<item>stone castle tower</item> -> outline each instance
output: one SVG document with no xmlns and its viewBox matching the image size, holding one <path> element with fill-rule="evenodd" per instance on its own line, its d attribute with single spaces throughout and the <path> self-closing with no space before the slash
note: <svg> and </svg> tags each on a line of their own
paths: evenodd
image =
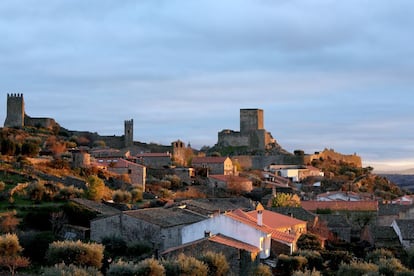
<svg viewBox="0 0 414 276">
<path fill-rule="evenodd" d="M 11 94 L 7 94 L 7 116 L 4 125 L 4 127 L 22 127 L 24 126 L 25 116 L 25 111 L 23 94 L 15 93 Z"/>
<path fill-rule="evenodd" d="M 263 110 L 261 109 L 240 109 L 240 132 L 243 136 L 243 134 L 248 134 L 255 131 L 264 129 L 264 119 Z"/>
<path fill-rule="evenodd" d="M 125 120 L 124 125 L 124 146 L 127 147 L 133 146 L 133 119 L 129 120 Z"/>
</svg>

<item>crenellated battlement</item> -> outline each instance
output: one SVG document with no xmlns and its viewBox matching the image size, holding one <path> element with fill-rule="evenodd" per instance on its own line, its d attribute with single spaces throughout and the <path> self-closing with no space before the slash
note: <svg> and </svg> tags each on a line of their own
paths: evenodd
<svg viewBox="0 0 414 276">
<path fill-rule="evenodd" d="M 10 98 L 19 98 L 23 99 L 23 93 L 11 93 L 9 94 L 8 92 L 7 96 L 8 100 Z"/>
</svg>

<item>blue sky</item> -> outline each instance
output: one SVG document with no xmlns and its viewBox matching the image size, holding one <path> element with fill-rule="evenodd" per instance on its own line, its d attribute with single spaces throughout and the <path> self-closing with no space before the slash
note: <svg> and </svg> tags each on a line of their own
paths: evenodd
<svg viewBox="0 0 414 276">
<path fill-rule="evenodd" d="M 6 93 L 24 93 L 27 113 L 32 116 L 54 117 L 61 125 L 69 129 L 88 130 L 106 135 L 122 135 L 124 119 L 134 119 L 135 140 L 167 144 L 179 138 L 197 148 L 216 144 L 218 131 L 225 129 L 239 130 L 239 108 L 262 108 L 265 113 L 265 127 L 286 150 L 304 149 L 308 153 L 329 148 L 347 154 L 358 153 L 366 164 L 379 168 L 388 165 L 414 167 L 414 120 L 414 53 L 412 29 L 414 25 L 414 0 L 360 0 L 336 1 L 332 0 L 229 0 L 225 1 L 207 0 L 189 1 L 163 0 L 121 1 L 5 0 L 0 2 L 0 87 L 3 94 L 0 98 L 0 120 L 5 120 Z"/>
</svg>

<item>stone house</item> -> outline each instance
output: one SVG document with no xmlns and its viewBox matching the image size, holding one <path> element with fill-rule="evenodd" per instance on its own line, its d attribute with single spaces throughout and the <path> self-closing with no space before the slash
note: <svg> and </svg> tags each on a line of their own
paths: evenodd
<svg viewBox="0 0 414 276">
<path fill-rule="evenodd" d="M 207 218 L 200 215 L 181 208 L 148 208 L 139 210 L 125 211 L 114 215 L 96 219 L 91 221 L 91 240 L 99 242 L 105 237 L 113 235 L 118 236 L 129 242 L 148 242 L 154 249 L 162 251 L 182 244 L 183 243 L 181 231 L 184 226 L 202 221 Z"/>
<path fill-rule="evenodd" d="M 95 166 L 102 168 L 114 173 L 121 175 L 128 175 L 131 181 L 131 185 L 142 187 L 142 190 L 145 191 L 146 171 L 146 167 L 142 165 L 120 158 L 97 158 L 96 161 Z"/>
<path fill-rule="evenodd" d="M 414 225 L 414 219 L 398 219 L 393 222 L 391 226 L 393 226 L 392 227 L 396 233 L 402 245 L 405 249 L 408 249 L 414 246 L 414 231 L 413 233 Z"/>
<path fill-rule="evenodd" d="M 346 216 L 337 214 L 319 214 L 319 219 L 326 222 L 326 225 L 330 231 L 334 234 L 334 236 L 347 242 L 351 242 L 351 238 L 352 226 L 350 222 L 348 220 Z"/>
<path fill-rule="evenodd" d="M 341 191 L 337 191 L 329 192 L 328 190 L 328 192 L 320 194 L 317 195 L 316 200 L 319 201 L 358 201 L 365 200 L 365 198 L 359 193 Z"/>
<path fill-rule="evenodd" d="M 144 165 L 149 168 L 156 169 L 160 169 L 170 167 L 172 164 L 172 158 L 171 153 L 168 152 L 164 153 L 145 153 L 137 154 L 136 157 L 136 162 L 140 164 Z"/>
<path fill-rule="evenodd" d="M 239 240 L 228 237 L 220 234 L 214 235 L 210 235 L 210 233 L 206 233 L 205 237 L 201 239 L 181 245 L 177 247 L 171 248 L 161 253 L 162 258 L 167 259 L 172 259 L 177 258 L 179 254 L 183 253 L 188 256 L 200 257 L 207 251 L 224 254 L 229 264 L 229 275 L 250 275 L 253 268 L 259 264 L 260 260 L 259 256 L 260 250 L 259 248 Z"/>
<path fill-rule="evenodd" d="M 230 175 L 209 175 L 208 180 L 209 178 L 210 187 L 213 188 L 219 188 L 228 190 L 232 191 L 243 192 L 248 192 L 252 191 L 253 187 L 253 184 L 251 180 L 247 178 L 238 176 Z"/>
<path fill-rule="evenodd" d="M 192 166 L 197 169 L 206 169 L 208 170 L 208 174 L 217 175 L 233 175 L 238 174 L 235 172 L 235 168 L 232 161 L 229 157 L 194 157 L 192 160 Z"/>
</svg>

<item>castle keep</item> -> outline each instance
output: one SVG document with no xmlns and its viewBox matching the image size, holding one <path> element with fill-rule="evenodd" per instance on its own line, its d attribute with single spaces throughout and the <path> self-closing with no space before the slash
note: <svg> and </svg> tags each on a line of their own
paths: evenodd
<svg viewBox="0 0 414 276">
<path fill-rule="evenodd" d="M 24 100 L 23 94 L 19 93 L 14 93 L 10 94 L 7 94 L 7 115 L 6 119 L 4 123 L 4 127 L 22 127 L 27 126 L 36 127 L 40 127 L 52 129 L 58 125 L 54 119 L 50 118 L 32 118 L 25 113 L 25 109 Z"/>
<path fill-rule="evenodd" d="M 271 149 L 276 142 L 272 135 L 264 129 L 264 117 L 262 109 L 240 109 L 240 133 L 232 130 L 226 129 L 218 133 L 218 145 L 222 147 L 246 147 L 250 150 L 264 150 Z"/>
</svg>

